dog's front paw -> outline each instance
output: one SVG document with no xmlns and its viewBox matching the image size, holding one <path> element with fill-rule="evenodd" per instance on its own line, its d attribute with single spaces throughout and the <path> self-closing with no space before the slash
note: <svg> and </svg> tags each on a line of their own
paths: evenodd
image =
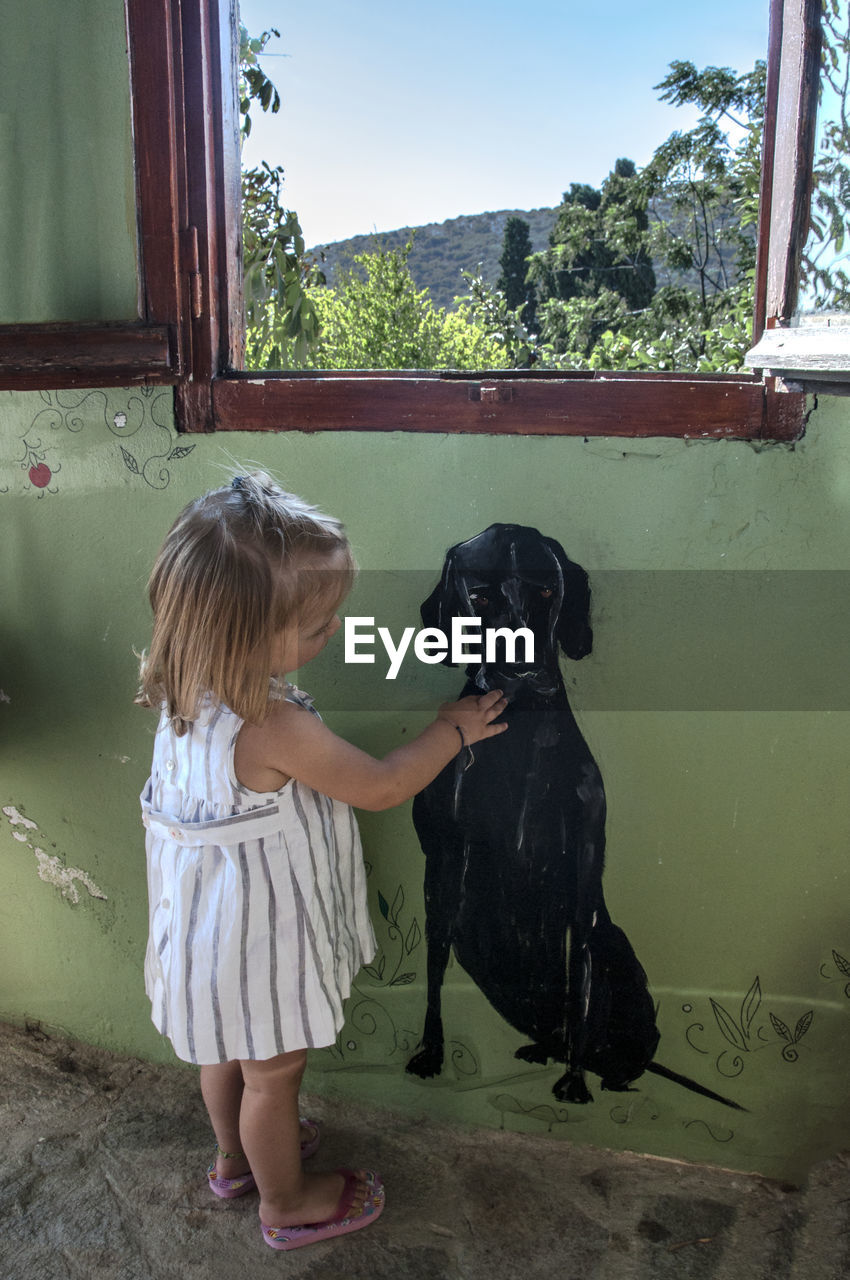
<svg viewBox="0 0 850 1280">
<path fill-rule="evenodd" d="M 567 1072 L 554 1085 L 552 1091 L 554 1095 L 559 1101 L 570 1102 L 577 1104 L 586 1104 L 593 1101 L 593 1097 L 588 1089 L 583 1076 L 580 1072 Z"/>
<path fill-rule="evenodd" d="M 414 1074 L 423 1079 L 431 1078 L 440 1074 L 442 1069 L 444 1053 L 442 1044 L 437 1045 L 425 1045 L 416 1052 L 406 1065 L 407 1073 Z"/>
</svg>

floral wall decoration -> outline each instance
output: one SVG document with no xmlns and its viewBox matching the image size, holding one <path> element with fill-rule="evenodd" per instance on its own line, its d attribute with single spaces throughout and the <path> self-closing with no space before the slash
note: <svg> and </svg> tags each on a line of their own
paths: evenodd
<svg viewBox="0 0 850 1280">
<path fill-rule="evenodd" d="M 172 395 L 169 388 L 141 387 L 128 390 L 107 392 L 103 390 L 43 391 L 36 393 L 40 406 L 19 438 L 18 454 L 6 462 L 6 483 L 0 486 L 0 492 L 27 491 L 42 499 L 48 494 L 57 494 L 63 486 L 63 466 L 67 470 L 70 438 L 86 430 L 105 429 L 115 441 L 115 447 L 126 470 L 152 489 L 164 489 L 170 483 L 173 465 L 189 455 L 196 446 L 178 442 L 172 423 Z"/>
<path fill-rule="evenodd" d="M 697 1017 L 684 1031 L 687 1042 L 699 1055 L 714 1057 L 716 1071 L 727 1078 L 739 1077 L 754 1054 L 764 1050 L 778 1050 L 784 1063 L 795 1063 L 800 1059 L 800 1044 L 812 1026 L 814 1011 L 809 1009 L 795 1020 L 793 1028 L 773 1012 L 762 1009 L 763 999 L 760 981 L 757 975 L 743 998 L 739 1009 L 728 1008 L 710 996 L 709 1002 L 714 1021 Z M 682 1006 L 682 1012 L 687 1015 L 697 1014 L 695 1006 L 689 1003 Z"/>
<path fill-rule="evenodd" d="M 832 948 L 832 962 L 824 962 L 820 968 L 820 977 L 829 983 L 838 982 L 843 983 L 843 994 L 850 1001 L 850 961 L 842 953 Z"/>
</svg>

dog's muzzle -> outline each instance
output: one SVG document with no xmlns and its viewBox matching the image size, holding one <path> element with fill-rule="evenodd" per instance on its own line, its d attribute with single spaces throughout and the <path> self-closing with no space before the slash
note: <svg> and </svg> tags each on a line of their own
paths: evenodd
<svg viewBox="0 0 850 1280">
<path fill-rule="evenodd" d="M 468 673 L 477 687 L 484 693 L 498 688 L 510 702 L 520 691 L 529 691 L 543 698 L 550 698 L 558 692 L 559 684 L 552 672 L 544 668 L 514 669 L 509 672 L 495 667 L 482 665 L 475 671 L 469 667 Z"/>
</svg>

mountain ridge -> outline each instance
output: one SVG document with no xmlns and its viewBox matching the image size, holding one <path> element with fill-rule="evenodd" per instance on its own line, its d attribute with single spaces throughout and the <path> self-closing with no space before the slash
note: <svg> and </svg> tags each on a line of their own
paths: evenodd
<svg viewBox="0 0 850 1280">
<path fill-rule="evenodd" d="M 319 259 L 329 286 L 333 285 L 339 272 L 350 266 L 355 255 L 381 248 L 393 250 L 405 247 L 412 235 L 414 242 L 407 260 L 418 289 L 428 288 L 435 306 L 450 308 L 455 297 L 468 293 L 461 271 L 480 271 L 485 280 L 495 285 L 500 273 L 499 261 L 502 251 L 505 223 L 509 217 L 519 217 L 528 223 L 533 252 L 545 250 L 558 212 L 557 207 L 530 210 L 500 210 L 466 215 L 413 227 L 408 226 L 385 232 L 359 235 L 328 244 L 314 246 L 307 253 Z"/>
</svg>

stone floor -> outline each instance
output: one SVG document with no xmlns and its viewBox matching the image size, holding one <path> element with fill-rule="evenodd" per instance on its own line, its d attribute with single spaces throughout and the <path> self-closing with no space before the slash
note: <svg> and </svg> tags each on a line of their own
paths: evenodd
<svg viewBox="0 0 850 1280">
<path fill-rule="evenodd" d="M 748 1176 L 493 1131 L 465 1132 L 316 1098 L 308 1108 L 324 1125 L 318 1168 L 356 1161 L 381 1172 L 387 1187 L 387 1209 L 377 1224 L 348 1238 L 283 1255 L 266 1248 L 258 1230 L 255 1195 L 227 1202 L 212 1197 L 204 1182 L 211 1139 L 193 1072 L 117 1057 L 89 1047 L 0 1024 L 0 1129 L 4 1157 L 0 1177 L 0 1280 L 207 1280 L 212 1275 L 257 1278 L 275 1274 L 318 1280 L 619 1280 L 693 1277 L 702 1280 L 844 1280 L 850 1273 L 850 1161 L 840 1157 L 814 1170 L 806 1187 L 796 1190 Z"/>
</svg>

